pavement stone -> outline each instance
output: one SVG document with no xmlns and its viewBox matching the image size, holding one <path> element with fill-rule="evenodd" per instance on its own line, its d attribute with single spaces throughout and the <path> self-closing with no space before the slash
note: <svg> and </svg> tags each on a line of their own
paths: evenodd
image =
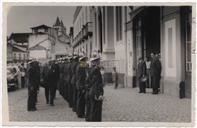
<svg viewBox="0 0 197 128">
<path fill-rule="evenodd" d="M 174 97 L 169 96 L 165 94 L 152 95 L 150 89 L 148 89 L 146 94 L 142 94 L 138 93 L 138 88 L 119 88 L 115 90 L 113 86 L 104 86 L 104 96 L 102 117 L 102 121 L 107 122 L 125 121 L 128 122 L 191 122 L 191 99 L 181 99 Z M 22 89 L 14 91 L 8 93 L 10 121 L 37 122 L 66 122 L 75 121 L 80 122 L 85 120 L 81 118 L 78 118 L 71 108 L 68 107 L 68 104 L 57 91 L 56 95 L 55 104 L 53 107 L 46 104 L 44 93 L 44 89 L 40 87 L 40 91 L 38 97 L 37 111 L 33 112 L 27 112 L 27 89 Z"/>
</svg>

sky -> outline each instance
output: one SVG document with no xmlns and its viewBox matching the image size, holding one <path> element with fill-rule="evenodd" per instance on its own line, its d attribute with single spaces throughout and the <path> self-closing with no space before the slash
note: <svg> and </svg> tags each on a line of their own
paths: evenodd
<svg viewBox="0 0 197 128">
<path fill-rule="evenodd" d="M 57 16 L 63 21 L 64 25 L 67 29 L 67 33 L 68 33 L 71 26 L 74 26 L 72 25 L 73 19 L 73 17 L 76 7 L 72 6 L 14 6 L 16 7 L 11 7 L 11 8 L 8 13 L 7 18 L 7 36 L 9 36 L 12 32 L 15 33 L 22 33 L 31 32 L 31 27 L 33 27 L 44 24 L 52 27 L 52 26 L 55 22 L 57 18 Z"/>
</svg>

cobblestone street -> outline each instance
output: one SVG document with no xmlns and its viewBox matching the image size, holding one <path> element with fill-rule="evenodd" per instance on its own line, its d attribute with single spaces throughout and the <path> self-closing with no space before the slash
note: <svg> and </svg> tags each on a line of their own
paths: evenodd
<svg viewBox="0 0 197 128">
<path fill-rule="evenodd" d="M 180 99 L 173 97 L 168 96 L 164 94 L 154 95 L 151 94 L 151 90 L 148 90 L 148 93 L 144 94 L 139 94 L 138 89 L 126 88 L 119 88 L 115 91 L 112 86 L 106 86 L 104 89 L 104 94 L 105 98 L 103 104 L 103 121 L 120 121 L 143 122 L 187 122 L 191 121 L 191 99 Z M 44 94 L 44 89 L 40 87 L 40 92 L 38 96 L 38 100 L 37 109 L 39 109 L 35 112 L 27 112 L 27 89 L 18 90 L 14 91 L 8 93 L 9 103 L 9 107 L 10 121 L 36 121 L 40 122 L 44 121 L 48 122 L 53 121 L 59 121 L 63 122 L 70 121 L 84 121 L 84 119 L 79 119 L 70 107 L 69 109 L 67 102 L 60 96 L 58 92 L 55 101 L 55 105 L 56 106 L 52 107 L 46 104 Z"/>
</svg>

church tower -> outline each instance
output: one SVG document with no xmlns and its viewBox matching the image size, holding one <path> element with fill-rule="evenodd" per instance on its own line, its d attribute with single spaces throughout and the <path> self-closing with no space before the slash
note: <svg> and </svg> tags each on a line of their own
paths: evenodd
<svg viewBox="0 0 197 128">
<path fill-rule="evenodd" d="M 61 22 L 58 16 L 55 23 L 53 26 L 53 28 L 55 28 L 57 32 L 58 37 L 59 36 L 63 34 L 66 35 L 66 29 L 61 19 Z"/>
</svg>

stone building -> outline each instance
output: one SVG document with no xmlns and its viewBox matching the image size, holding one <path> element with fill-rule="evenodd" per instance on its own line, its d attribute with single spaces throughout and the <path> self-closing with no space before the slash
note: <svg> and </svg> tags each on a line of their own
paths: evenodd
<svg viewBox="0 0 197 128">
<path fill-rule="evenodd" d="M 137 7 L 133 6 L 135 7 L 131 7 L 130 20 L 132 28 L 131 30 L 132 38 L 132 46 L 134 47 L 129 49 L 134 55 L 129 57 L 126 59 L 130 60 L 131 66 L 133 63 L 133 69 L 136 69 L 137 63 L 137 58 L 141 57 L 146 58 L 144 57 L 150 56 L 150 53 L 160 54 L 161 58 L 162 67 L 161 90 L 164 93 L 174 96 L 179 97 L 179 85 L 181 81 L 185 82 L 185 87 L 186 97 L 191 97 L 191 82 L 192 60 L 192 50 L 191 46 L 195 40 L 192 41 L 192 33 L 191 29 L 194 25 L 192 22 L 192 17 L 195 17 L 192 12 L 192 6 L 175 6 L 169 7 L 165 6 L 161 7 L 156 6 L 148 7 Z M 131 76 L 135 76 L 136 70 L 131 71 Z M 128 84 L 132 82 L 128 82 Z M 126 79 L 129 80 L 130 78 Z"/>
<path fill-rule="evenodd" d="M 9 37 L 7 41 L 7 62 L 10 63 L 14 62 L 15 63 L 24 63 L 28 61 L 28 44 L 29 44 L 28 40 L 30 33 L 12 33 Z"/>
<path fill-rule="evenodd" d="M 74 40 L 73 42 L 74 50 L 78 52 L 82 51 L 86 53 L 89 57 L 94 50 L 99 53 L 101 57 L 101 62 L 105 69 L 105 78 L 106 82 L 111 82 L 112 74 L 112 68 L 116 67 L 119 77 L 118 83 L 123 87 L 134 87 L 138 86 L 136 79 L 138 58 L 141 57 L 144 59 L 152 53 L 159 54 L 162 65 L 162 75 L 160 87 L 161 92 L 170 95 L 177 97 L 179 96 L 179 85 L 181 82 L 185 82 L 185 89 L 186 97 L 191 97 L 191 87 L 193 62 L 192 53 L 192 47 L 195 43 L 195 39 L 191 34 L 195 32 L 192 28 L 196 25 L 191 21 L 195 17 L 192 6 L 120 6 L 91 6 L 85 7 L 77 7 L 74 17 Z M 84 26 L 87 22 L 90 22 L 92 26 L 92 34 L 85 40 L 83 37 L 82 31 Z"/>
<path fill-rule="evenodd" d="M 32 29 L 32 33 L 29 38 L 29 54 L 30 58 L 35 58 L 44 60 L 55 59 L 65 56 L 65 55 L 70 53 L 71 49 L 70 44 L 70 37 L 67 35 L 65 26 L 64 25 L 62 21 L 61 22 L 57 16 L 57 19 L 53 26 L 54 27 L 45 26 L 47 25 L 41 25 L 36 27 L 30 28 Z"/>
<path fill-rule="evenodd" d="M 73 18 L 73 36 L 72 45 L 74 53 L 78 53 L 82 52 L 88 57 L 90 57 L 93 51 L 93 45 L 92 47 L 93 42 L 92 38 L 92 22 L 91 7 L 89 6 L 85 6 L 81 7 L 81 6 L 76 8 Z"/>
<path fill-rule="evenodd" d="M 54 38 L 55 36 L 54 52 L 52 54 L 52 58 L 58 59 L 56 58 L 62 57 L 72 52 L 70 41 L 70 37 L 68 35 L 66 31 L 66 27 L 64 25 L 62 20 L 60 21 L 58 16 L 54 25 L 53 26 L 53 30 L 54 28 L 56 32 L 54 33 L 53 34 Z"/>
<path fill-rule="evenodd" d="M 50 36 L 54 34 L 51 34 L 52 31 L 51 27 L 44 25 L 40 25 L 38 26 L 30 28 L 32 29 L 32 33 L 29 37 L 29 49 L 28 47 L 29 53 L 29 58 L 32 59 L 30 58 L 35 58 L 41 60 L 53 59 L 52 58 L 52 57 L 51 53 L 55 51 L 54 50 L 52 46 L 55 44 L 55 38 L 52 36 Z"/>
</svg>

